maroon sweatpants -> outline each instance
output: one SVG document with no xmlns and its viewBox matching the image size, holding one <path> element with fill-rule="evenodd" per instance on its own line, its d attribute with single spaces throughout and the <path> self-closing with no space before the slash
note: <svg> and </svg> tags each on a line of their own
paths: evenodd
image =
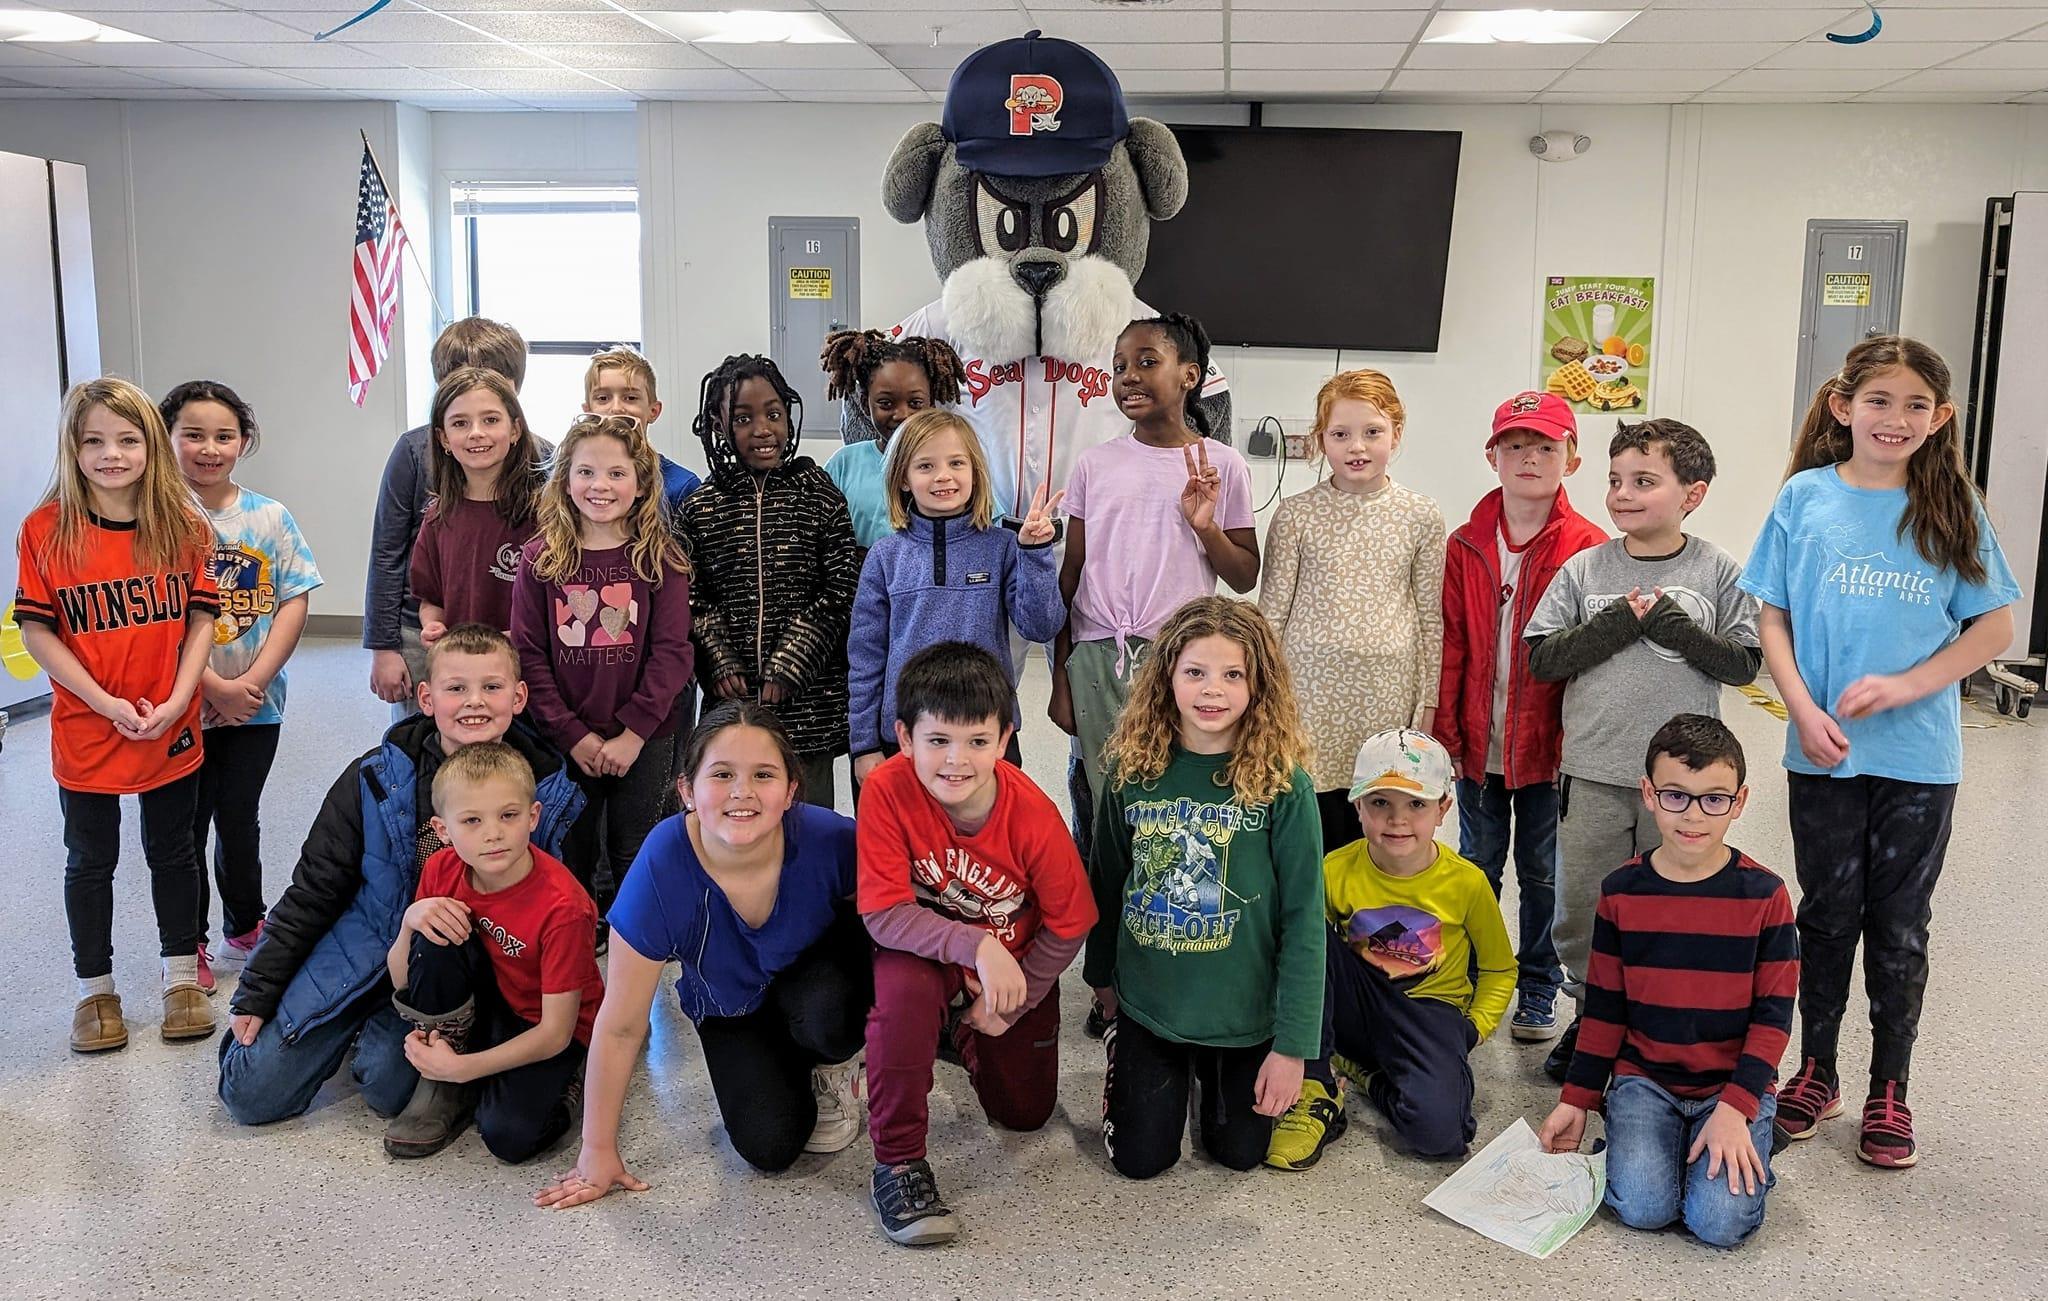
<svg viewBox="0 0 2048 1301">
<path fill-rule="evenodd" d="M 954 1015 L 952 1002 L 966 991 L 962 970 L 899 950 L 877 948 L 874 963 L 875 999 L 868 1016 L 866 1069 L 870 1132 L 878 1164 L 894 1165 L 926 1157 L 928 1105 L 940 1032 L 948 1026 L 988 1120 L 1001 1127 L 1025 1132 L 1043 1127 L 1055 1106 L 1058 1078 L 1059 989 L 1056 984 L 1002 1036 L 988 1036 L 972 1029 Z"/>
</svg>

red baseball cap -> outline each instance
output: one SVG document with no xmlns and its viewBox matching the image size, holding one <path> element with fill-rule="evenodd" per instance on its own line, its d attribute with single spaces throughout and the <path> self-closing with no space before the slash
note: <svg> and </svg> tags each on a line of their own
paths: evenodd
<svg viewBox="0 0 2048 1301">
<path fill-rule="evenodd" d="M 1524 429 L 1558 441 L 1577 438 L 1575 417 L 1568 403 L 1552 393 L 1525 390 L 1498 406 L 1493 418 L 1491 434 L 1487 444 L 1490 449 L 1508 430 Z"/>
</svg>

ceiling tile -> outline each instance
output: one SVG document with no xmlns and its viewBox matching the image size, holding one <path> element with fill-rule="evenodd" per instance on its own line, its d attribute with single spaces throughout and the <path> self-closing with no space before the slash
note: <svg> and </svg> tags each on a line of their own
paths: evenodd
<svg viewBox="0 0 2048 1301">
<path fill-rule="evenodd" d="M 1902 74 L 1896 70 L 1815 70 L 1754 69 L 1736 74 L 1716 88 L 1732 91 L 1817 91 L 1858 92 L 1872 89 L 1899 78 Z"/>
<path fill-rule="evenodd" d="M 1952 69 L 1942 68 L 1910 74 L 1883 87 L 1886 93 L 1921 93 L 1967 91 L 1983 91 L 1997 98 L 2048 88 L 2048 69 Z"/>
<path fill-rule="evenodd" d="M 1374 102 L 1388 104 L 1521 104 L 1530 103 L 1534 97 L 1532 92 L 1464 93 L 1410 91 L 1402 92 L 1388 91 L 1378 96 Z"/>
<path fill-rule="evenodd" d="M 1894 8 L 1888 4 L 1880 4 L 1883 14 L 1883 31 L 1877 41 L 1987 41 L 2003 39 L 2048 20 L 2048 12 L 2037 6 L 2027 9 L 1995 8 Z M 1853 28 L 1843 27 L 1845 33 Z"/>
<path fill-rule="evenodd" d="M 81 67 L 81 61 L 54 52 L 60 48 L 79 49 L 93 47 L 75 44 L 63 47 L 5 42 L 0 42 L 0 74 L 4 74 L 6 68 L 14 66 Z M 110 46 L 100 46 L 96 48 L 113 48 Z"/>
<path fill-rule="evenodd" d="M 1761 104 L 1800 103 L 1835 103 L 1848 102 L 1854 92 L 1733 92 L 1710 90 L 1696 95 L 1688 102 L 1695 103 Z"/>
<path fill-rule="evenodd" d="M 169 67 L 236 66 L 240 60 L 227 58 L 192 47 L 166 42 L 79 42 L 64 46 L 72 61 L 97 66 L 112 66 L 136 68 Z M 0 52 L 32 48 L 8 43 L 0 44 Z"/>
<path fill-rule="evenodd" d="M 1226 93 L 1225 73 L 1221 69 L 1188 71 L 1142 70 L 1120 74 L 1120 82 L 1127 93 L 1135 95 L 1196 94 L 1219 95 Z"/>
<path fill-rule="evenodd" d="M 1022 35 L 1023 19 L 1014 11 L 898 11 L 836 14 L 834 18 L 856 38 L 867 43 L 930 44 L 936 28 L 940 44 L 964 44 L 975 46 Z"/>
<path fill-rule="evenodd" d="M 904 69 L 943 70 L 949 73 L 978 47 L 972 45 L 948 43 L 933 47 L 928 41 L 914 44 L 877 44 L 870 47 L 881 57 L 894 66 Z"/>
<path fill-rule="evenodd" d="M 78 16 L 99 19 L 136 34 L 162 41 L 186 42 L 289 41 L 298 35 L 293 28 L 254 15 L 219 9 L 197 12 L 170 9 L 167 5 L 129 13 L 65 9 Z M 178 4 L 182 0 L 169 0 L 169 4 Z"/>
<path fill-rule="evenodd" d="M 163 88 L 165 82 L 117 69 L 86 67 L 70 67 L 12 66 L 0 71 L 0 77 L 18 85 L 83 90 L 113 90 Z"/>
<path fill-rule="evenodd" d="M 782 43 L 732 44 L 708 43 L 690 49 L 710 61 L 702 66 L 748 68 L 763 67 L 884 69 L 890 65 L 867 46 L 859 44 L 804 44 Z"/>
<path fill-rule="evenodd" d="M 1558 105 L 1672 104 L 1690 101 L 1693 92 L 1673 88 L 1662 91 L 1633 91 L 1589 92 L 1583 91 L 1547 92 L 1536 95 L 1529 103 Z"/>
<path fill-rule="evenodd" d="M 1272 10 L 1233 13 L 1231 28 L 1232 40 L 1268 42 L 1360 42 L 1364 43 L 1409 42 L 1419 34 L 1429 14 L 1423 10 L 1350 12 Z"/>
<path fill-rule="evenodd" d="M 1741 69 L 1752 66 L 1784 46 L 1780 43 L 1734 42 L 1701 42 L 1682 44 L 1606 44 L 1594 48 L 1578 66 L 1583 69 L 1704 69 L 1708 68 Z"/>
<path fill-rule="evenodd" d="M 2030 41 L 2010 41 L 1987 46 L 1944 62 L 1946 68 L 1967 69 L 2048 68 L 2048 42 Z"/>
<path fill-rule="evenodd" d="M 786 102 L 786 97 L 780 93 L 763 89 L 754 91 L 656 92 L 644 92 L 642 98 L 650 100 L 700 102 Z"/>
<path fill-rule="evenodd" d="M 422 0 L 429 8 L 445 13 L 542 11 L 550 12 L 590 11 L 594 12 L 611 11 L 614 7 L 606 0 Z M 660 4 L 623 5 L 627 8 L 684 9 L 692 7 L 686 0 L 664 0 Z M 736 8 L 743 2 L 747 7 L 765 9 L 779 7 L 767 0 L 721 0 Z M 271 0 L 237 0 L 254 8 L 270 7 Z M 790 0 L 793 6 L 802 7 L 797 0 Z M 317 0 L 307 0 L 309 5 Z"/>
<path fill-rule="evenodd" d="M 903 74 L 893 69 L 754 69 L 747 74 L 763 86 L 780 91 L 832 91 L 837 92 L 921 90 Z"/>
<path fill-rule="evenodd" d="M 1121 77 L 1128 71 L 1151 70 L 1170 70 L 1183 71 L 1220 69 L 1224 66 L 1221 41 L 1212 43 L 1136 43 L 1090 42 L 1088 47 L 1100 57 Z"/>
<path fill-rule="evenodd" d="M 1389 69 L 1399 66 L 1408 45 L 1391 43 L 1377 44 L 1343 43 L 1307 46 L 1293 44 L 1233 42 L 1229 49 L 1232 68 L 1283 71 L 1291 69 L 1314 70 Z"/>
<path fill-rule="evenodd" d="M 1647 9 L 1655 0 L 1556 0 L 1554 5 L 1543 5 L 1538 7 L 1572 10 L 1601 10 L 1608 11 Z M 1529 0 L 1444 0 L 1439 7 L 1445 10 L 1462 11 L 1519 9 L 1532 7 Z M 1375 7 L 1395 7 L 1388 5 Z M 1410 4 L 1401 7 L 1414 7 Z"/>
<path fill-rule="evenodd" d="M 408 68 L 390 69 L 297 69 L 293 75 L 301 81 L 338 90 L 367 92 L 398 91 L 437 91 L 455 95 L 466 89 L 459 83 L 431 72 Z"/>
<path fill-rule="evenodd" d="M 314 87 L 303 79 L 280 72 L 256 68 L 232 68 L 193 68 L 153 69 L 150 75 L 166 84 L 183 87 L 218 90 L 292 90 L 335 89 L 331 87 Z"/>
<path fill-rule="evenodd" d="M 1035 17 L 1067 11 L 1102 10 L 1106 0 L 1020 0 Z M 1170 12 L 1212 11 L 1224 8 L 1223 0 L 1144 0 L 1144 3 L 1162 8 L 1170 6 Z M 1107 0 L 1111 3 L 1129 3 L 1129 0 Z M 1242 4 L 1233 3 L 1231 8 L 1245 8 Z M 974 4 L 965 7 L 979 7 Z M 1405 4 L 1413 0 L 1404 0 Z"/>
<path fill-rule="evenodd" d="M 1230 78 L 1230 93 L 1238 95 L 1368 96 L 1382 89 L 1390 75 L 1386 70 L 1347 70 L 1268 71 L 1233 71 Z"/>
<path fill-rule="evenodd" d="M 186 11 L 197 11 L 230 8 L 219 0 L 93 0 L 82 8 L 52 0 L 32 0 L 31 7 L 60 10 L 81 16 L 143 12 L 153 12 L 171 9 Z"/>
<path fill-rule="evenodd" d="M 617 94 L 599 80 L 563 69 L 543 67 L 522 69 L 447 69 L 444 73 L 457 83 L 482 90 L 516 96 L 521 92 L 546 93 L 578 92 Z"/>
<path fill-rule="evenodd" d="M 499 42 L 479 40 L 459 43 L 430 42 L 416 45 L 393 43 L 364 44 L 354 48 L 379 60 L 423 68 L 465 68 L 488 69 L 551 67 L 544 59 L 521 48 Z M 288 66 L 269 60 L 263 60 L 269 66 Z"/>
<path fill-rule="evenodd" d="M 194 44 L 186 48 L 245 65 L 280 68 L 315 67 L 337 68 L 398 66 L 399 60 L 377 52 L 371 47 L 355 47 L 335 42 L 302 41 L 293 43 L 242 43 Z M 416 47 L 390 46 L 383 49 L 416 51 Z"/>
<path fill-rule="evenodd" d="M 1615 93 L 1648 93 L 1668 91 L 1683 97 L 1711 87 L 1727 79 L 1730 70 L 1657 69 L 1651 70 L 1600 69 L 1568 71 L 1548 88 L 1555 91 L 1582 94 Z"/>
<path fill-rule="evenodd" d="M 915 84 L 924 90 L 942 93 L 949 88 L 951 72 L 928 69 L 906 69 L 905 74 Z"/>
<path fill-rule="evenodd" d="M 928 93 L 921 90 L 853 92 L 821 91 L 789 91 L 784 93 L 784 98 L 797 102 L 826 103 L 930 103 Z"/>
<path fill-rule="evenodd" d="M 901 7 L 903 0 L 818 0 L 817 7 L 832 13 L 886 11 Z M 955 0 L 950 7 L 957 11 L 988 11 L 1016 15 L 1017 9 L 1016 0 Z M 689 5 L 672 5 L 660 0 L 620 0 L 624 8 L 635 9 L 689 8 Z M 786 7 L 805 9 L 813 7 L 804 0 L 779 0 L 779 2 L 760 6 L 768 9 Z M 725 7 L 729 0 L 706 0 L 704 7 L 712 10 Z"/>
<path fill-rule="evenodd" d="M 581 69 L 599 69 L 615 67 L 642 68 L 715 69 L 725 65 L 690 44 L 672 39 L 660 39 L 621 43 L 603 43 L 568 45 L 533 44 L 521 47 L 544 60 L 553 60 Z"/>
<path fill-rule="evenodd" d="M 490 35 L 524 44 L 581 44 L 647 41 L 667 34 L 629 14 L 608 12 L 604 13 L 469 13 L 461 16 L 461 21 Z"/>
<path fill-rule="evenodd" d="M 1757 64 L 1765 68 L 1836 70 L 1859 68 L 1897 69 L 1919 69 L 1943 63 L 1981 47 L 1971 42 L 1894 42 L 1880 39 L 1865 44 L 1851 45 L 1821 41 L 1798 42 L 1787 46 Z M 2025 48 L 2023 44 L 2016 46 L 1994 46 L 1990 49 Z"/>
<path fill-rule="evenodd" d="M 514 102 L 515 107 L 544 111 L 583 112 L 603 112 L 607 111 L 630 112 L 635 105 L 636 97 L 631 95 L 605 94 L 580 95 L 574 94 L 553 93 L 549 94 L 514 94 L 505 97 Z"/>
<path fill-rule="evenodd" d="M 418 43 L 443 41 L 472 42 L 489 38 L 454 20 L 416 9 L 388 8 L 347 29 L 341 38 L 352 44 L 403 42 Z M 278 12 L 271 15 L 277 23 L 293 29 L 307 39 L 316 33 L 335 29 L 355 15 L 356 10 L 331 9 L 323 11 Z M 287 36 L 261 39 L 291 39 Z M 212 39 L 244 39 L 228 37 Z"/>
<path fill-rule="evenodd" d="M 483 92 L 459 90 L 451 93 L 417 92 L 406 93 L 402 96 L 403 102 L 434 111 L 516 111 L 523 107 L 513 101 Z"/>
<path fill-rule="evenodd" d="M 1601 52 L 1602 47 L 1583 44 L 1544 43 L 1508 43 L 1476 44 L 1437 42 L 1416 44 L 1402 67 L 1443 70 L 1481 68 L 1561 69 L 1579 66 L 1593 54 Z"/>
<path fill-rule="evenodd" d="M 1954 91 L 1946 92 L 1899 93 L 1879 91 L 1855 97 L 1856 104 L 1885 103 L 1954 104 L 1986 104 L 2011 102 L 2025 98 L 2025 92 L 2012 92 L 2008 94 Z"/>
<path fill-rule="evenodd" d="M 1089 10 L 1043 12 L 1036 15 L 1045 34 L 1092 45 L 1097 42 L 1137 41 L 1176 43 L 1222 41 L 1223 23 L 1221 12 L 1154 9 L 1109 10 L 1099 7 Z"/>
<path fill-rule="evenodd" d="M 762 90 L 760 82 L 744 73 L 730 69 L 701 70 L 695 69 L 654 68 L 650 69 L 611 69 L 604 72 L 605 79 L 622 88 L 636 93 L 690 90 Z"/>
<path fill-rule="evenodd" d="M 1787 8 L 1775 5 L 1757 9 L 1656 9 L 1643 12 L 1622 28 L 1612 40 L 1622 43 L 1652 42 L 1696 42 L 1796 41 L 1819 33 L 1853 12 L 1864 12 L 1861 7 Z"/>
<path fill-rule="evenodd" d="M 1498 70 L 1404 70 L 1396 74 L 1388 89 L 1395 91 L 1440 92 L 1444 93 L 1470 91 L 1476 94 L 1485 93 L 1535 92 L 1547 88 L 1559 75 L 1549 70 L 1502 69 Z"/>
</svg>

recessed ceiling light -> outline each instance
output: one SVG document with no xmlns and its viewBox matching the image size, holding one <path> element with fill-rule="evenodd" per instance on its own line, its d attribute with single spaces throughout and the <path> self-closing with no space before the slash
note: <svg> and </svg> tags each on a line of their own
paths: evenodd
<svg viewBox="0 0 2048 1301">
<path fill-rule="evenodd" d="M 852 43 L 853 38 L 822 13 L 746 10 L 706 12 L 641 11 L 635 16 L 689 43 Z"/>
<path fill-rule="evenodd" d="M 103 25 L 94 21 L 55 11 L 0 9 L 0 41 L 28 43 L 123 42 L 154 42 L 151 38 Z"/>
<path fill-rule="evenodd" d="M 1423 43 L 1536 43 L 1595 44 L 1607 41 L 1641 11 L 1625 10 L 1595 11 L 1514 9 L 1493 11 L 1438 12 L 1423 35 Z"/>
</svg>

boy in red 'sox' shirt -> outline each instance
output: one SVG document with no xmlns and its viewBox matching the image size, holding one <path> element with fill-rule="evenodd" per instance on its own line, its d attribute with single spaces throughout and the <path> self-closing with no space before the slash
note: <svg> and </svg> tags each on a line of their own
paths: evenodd
<svg viewBox="0 0 2048 1301">
<path fill-rule="evenodd" d="M 1000 759 L 1013 731 L 1013 686 L 997 658 L 971 643 L 940 642 L 909 658 L 896 685 L 896 737 L 902 752 L 878 766 L 864 784 L 858 829 L 858 908 L 875 943 L 875 1002 L 868 1019 L 866 1067 L 875 1160 L 871 1196 L 886 1236 L 905 1245 L 939 1244 L 956 1236 L 958 1222 L 939 1196 L 926 1158 L 927 1102 L 940 1032 L 949 1032 L 988 1119 L 1005 1129 L 1036 1130 L 1050 1117 L 1058 1086 L 1058 977 L 1082 947 L 1098 916 L 1085 872 L 1058 807 L 1018 769 Z"/>
<path fill-rule="evenodd" d="M 597 913 L 588 895 L 563 864 L 529 841 L 541 815 L 531 768 L 520 752 L 498 741 L 465 746 L 444 760 L 433 781 L 434 830 L 450 845 L 429 857 L 387 959 L 397 1013 L 415 1026 L 404 1052 L 421 1077 L 412 1099 L 386 1130 L 385 1149 L 398 1158 L 430 1156 L 461 1134 L 473 1109 L 486 1148 L 506 1163 L 523 1162 L 555 1145 L 571 1126 L 571 1088 L 579 1080 L 604 986 L 593 955 Z"/>
</svg>

